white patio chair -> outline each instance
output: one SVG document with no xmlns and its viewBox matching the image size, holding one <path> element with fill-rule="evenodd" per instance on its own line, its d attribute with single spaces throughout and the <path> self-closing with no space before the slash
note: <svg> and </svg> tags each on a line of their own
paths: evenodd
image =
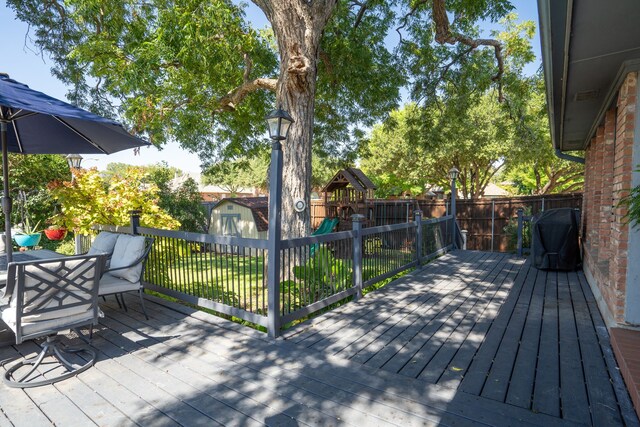
<svg viewBox="0 0 640 427">
<path fill-rule="evenodd" d="M 0 308 L 2 319 L 15 334 L 16 344 L 21 344 L 26 340 L 45 337 L 40 353 L 35 357 L 23 360 L 8 368 L 4 375 L 4 381 L 9 387 L 29 388 L 54 383 L 76 375 L 92 366 L 98 354 L 88 344 L 76 347 L 69 347 L 62 342 L 57 333 L 89 325 L 91 338 L 93 326 L 98 324 L 99 309 L 97 304 L 98 286 L 104 255 L 61 257 L 59 258 L 8 263 L 7 282 L 1 299 L 6 304 Z M 61 369 L 64 373 L 56 374 L 49 370 L 49 361 L 52 357 L 56 365 L 56 371 Z M 46 377 L 41 370 L 43 364 L 47 364 Z M 72 363 L 73 359 L 81 363 Z"/>
</svg>

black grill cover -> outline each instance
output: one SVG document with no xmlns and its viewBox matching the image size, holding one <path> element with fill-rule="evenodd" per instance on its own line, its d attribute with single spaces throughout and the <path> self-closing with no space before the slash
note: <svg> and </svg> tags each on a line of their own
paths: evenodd
<svg viewBox="0 0 640 427">
<path fill-rule="evenodd" d="M 581 261 L 578 236 L 579 236 L 580 211 L 572 208 L 550 209 L 537 215 L 532 219 L 532 231 L 531 252 L 532 262 L 535 267 L 539 269 L 562 270 L 574 270 L 579 267 Z"/>
</svg>

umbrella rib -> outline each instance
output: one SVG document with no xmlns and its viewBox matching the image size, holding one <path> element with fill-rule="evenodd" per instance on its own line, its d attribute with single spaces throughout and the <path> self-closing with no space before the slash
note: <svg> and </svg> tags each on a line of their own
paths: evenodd
<svg viewBox="0 0 640 427">
<path fill-rule="evenodd" d="M 23 146 L 21 140 L 18 130 L 17 125 L 15 121 L 11 121 L 12 126 L 13 125 L 15 136 L 16 134 L 16 139 L 18 146 L 19 152 L 22 153 L 24 152 Z"/>
<path fill-rule="evenodd" d="M 67 127 L 83 139 L 88 143 L 92 145 L 103 153 L 108 154 L 105 150 L 96 144 L 79 131 L 69 124 L 57 116 L 51 116 Z"/>
<path fill-rule="evenodd" d="M 23 115 L 19 115 L 19 114 L 24 111 L 21 109 L 14 113 L 8 118 L 11 120 L 17 120 L 21 119 L 35 115 L 39 114 L 35 112 L 27 112 L 24 114 Z"/>
</svg>

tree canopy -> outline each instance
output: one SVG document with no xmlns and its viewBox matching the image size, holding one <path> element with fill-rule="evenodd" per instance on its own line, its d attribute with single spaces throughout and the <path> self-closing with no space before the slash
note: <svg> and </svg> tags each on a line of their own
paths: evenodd
<svg viewBox="0 0 640 427">
<path fill-rule="evenodd" d="M 141 3 L 128 0 L 88 0 L 62 1 L 8 0 L 21 19 L 29 23 L 34 43 L 54 60 L 54 74 L 70 86 L 70 100 L 100 113 L 123 118 L 133 131 L 160 145 L 171 138 L 199 154 L 205 164 L 215 163 L 221 158 L 236 160 L 265 146 L 262 118 L 277 103 L 283 104 L 295 118 L 284 153 L 284 235 L 299 235 L 309 231 L 309 211 L 296 213 L 289 202 L 295 198 L 309 199 L 312 161 L 312 142 L 330 156 L 341 157 L 353 150 L 367 128 L 387 116 L 400 100 L 400 88 L 409 85 L 413 99 L 420 105 L 454 86 L 459 94 L 495 89 L 497 99 L 505 99 L 509 83 L 505 58 L 511 48 L 495 38 L 485 38 L 476 27 L 479 22 L 495 22 L 514 8 L 508 0 L 463 0 L 338 2 L 334 0 L 253 0 L 271 22 L 271 30 L 255 30 L 247 23 L 242 7 L 230 0 L 153 0 Z"/>
<path fill-rule="evenodd" d="M 375 126 L 362 160 L 362 169 L 370 176 L 375 177 L 382 195 L 395 194 L 407 191 L 413 194 L 422 194 L 428 186 L 449 187 L 448 171 L 454 165 L 460 170 L 458 189 L 463 197 L 474 198 L 482 195 L 487 185 L 506 161 L 515 142 L 513 135 L 505 124 L 503 113 L 493 100 L 494 94 L 490 91 L 461 116 L 453 109 L 440 110 L 433 104 L 427 109 L 411 104 L 391 115 L 392 124 Z M 424 128 L 421 124 L 425 117 L 429 117 L 430 127 Z"/>
<path fill-rule="evenodd" d="M 581 183 L 582 165 L 558 159 L 551 148 L 546 110 L 544 86 L 540 70 L 532 76 L 524 72 L 525 66 L 536 59 L 530 46 L 536 25 L 531 21 L 518 23 L 516 14 L 508 14 L 501 22 L 502 29 L 493 33 L 502 47 L 503 72 L 501 89 L 487 84 L 492 80 L 481 72 L 479 76 L 465 73 L 473 69 L 486 70 L 486 62 L 490 58 L 479 55 L 463 59 L 473 68 L 461 67 L 447 84 L 433 89 L 431 97 L 394 112 L 385 123 L 374 127 L 369 139 L 365 139 L 362 147 L 363 169 L 376 179 L 381 195 L 409 192 L 414 195 L 424 193 L 425 185 L 449 188 L 447 172 L 454 165 L 460 170 L 458 189 L 463 196 L 473 198 L 482 196 L 488 183 L 498 176 L 504 180 L 512 181 L 520 192 L 536 194 L 579 190 Z M 445 65 L 444 73 L 452 73 Z"/>
</svg>

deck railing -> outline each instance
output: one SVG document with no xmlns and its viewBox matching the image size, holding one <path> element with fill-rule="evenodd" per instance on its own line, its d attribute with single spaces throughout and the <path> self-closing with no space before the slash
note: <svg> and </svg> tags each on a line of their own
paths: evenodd
<svg viewBox="0 0 640 427">
<path fill-rule="evenodd" d="M 205 308 L 267 328 L 270 335 L 276 336 L 291 323 L 349 298 L 359 299 L 364 289 L 421 264 L 453 247 L 453 216 L 424 220 L 416 212 L 416 220 L 408 223 L 366 228 L 362 228 L 362 218 L 354 218 L 353 230 L 294 239 L 281 240 L 277 246 L 280 252 L 277 286 L 267 284 L 268 240 L 251 239 L 139 227 L 134 219 L 130 227 L 96 226 L 96 230 L 138 234 L 156 238 L 145 271 L 145 288 Z M 79 251 L 87 251 L 91 239 L 81 238 L 78 244 Z M 277 308 L 269 313 L 269 306 Z"/>
</svg>

